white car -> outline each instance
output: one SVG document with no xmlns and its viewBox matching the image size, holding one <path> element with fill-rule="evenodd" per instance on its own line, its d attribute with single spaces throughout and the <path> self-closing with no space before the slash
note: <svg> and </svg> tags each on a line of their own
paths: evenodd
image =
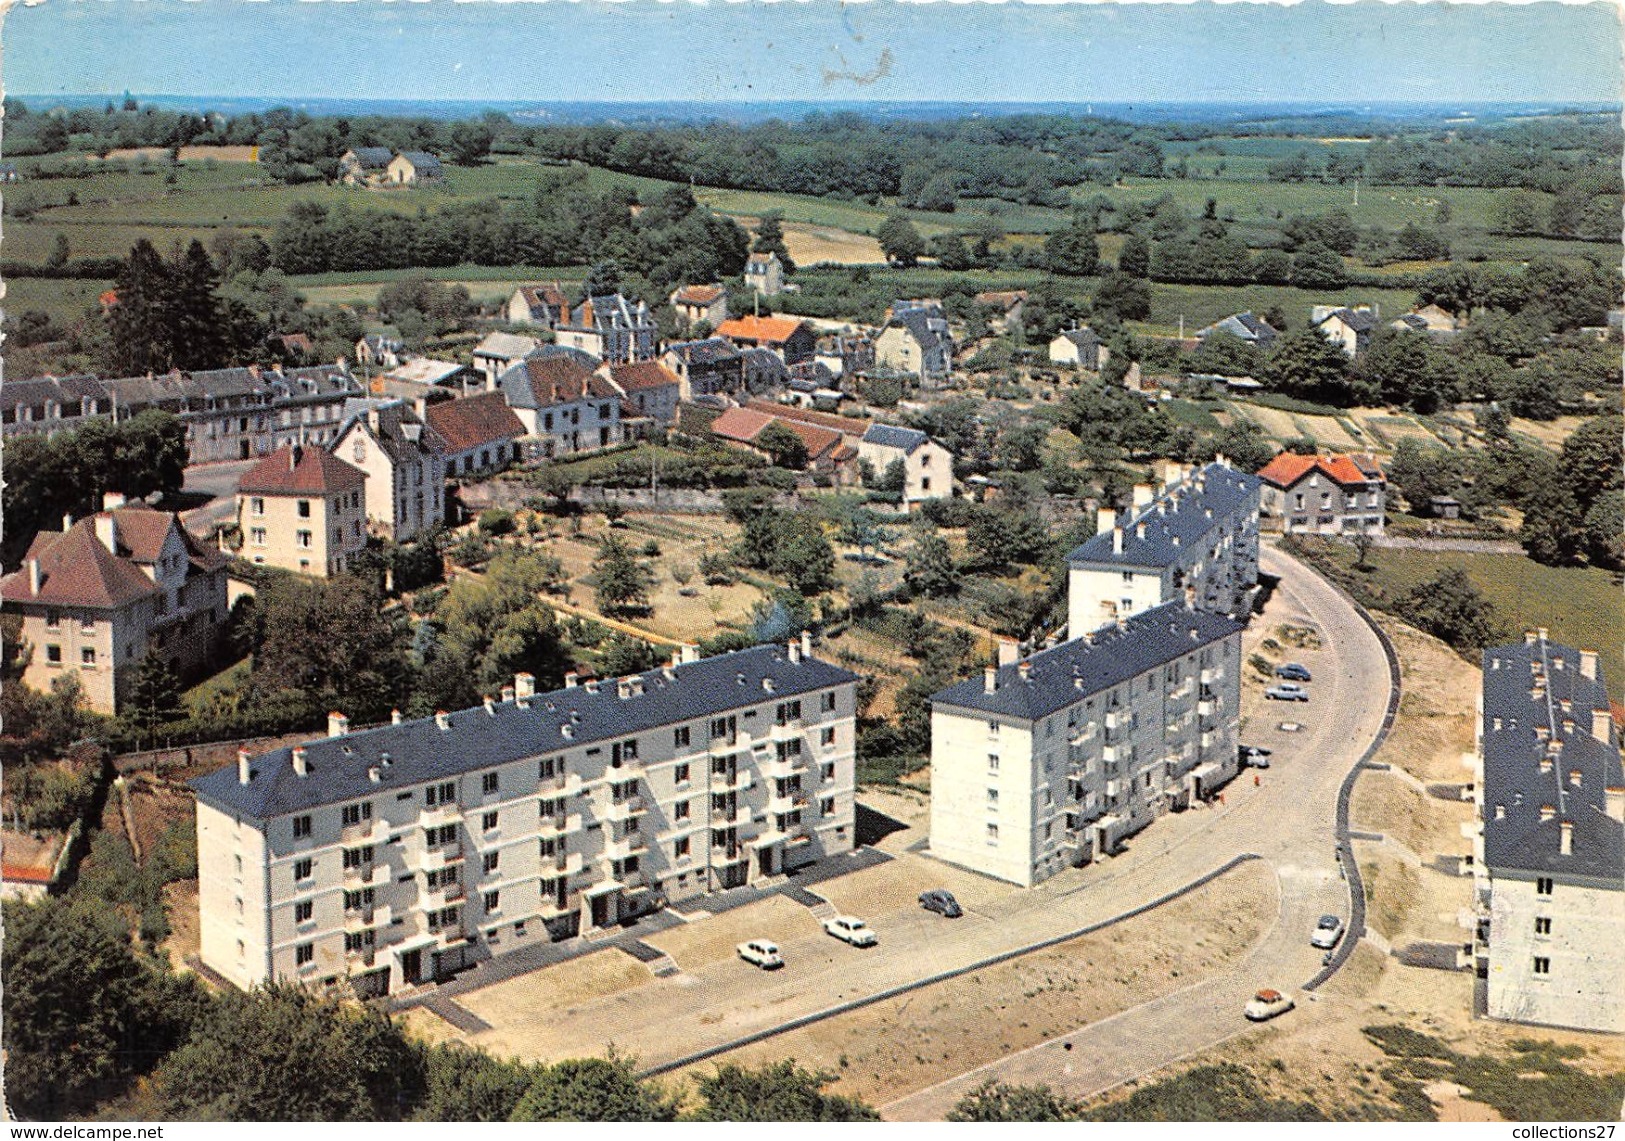
<svg viewBox="0 0 1625 1141">
<path fill-rule="evenodd" d="M 849 916 L 839 915 L 823 920 L 823 927 L 828 934 L 855 947 L 866 947 L 875 945 L 878 941 L 877 935 L 863 920 Z"/>
<path fill-rule="evenodd" d="M 741 959 L 764 970 L 770 970 L 782 967 L 784 962 L 779 949 L 774 943 L 764 940 L 751 940 L 737 945 L 737 951 Z"/>
<path fill-rule="evenodd" d="M 1336 916 L 1327 914 L 1321 916 L 1313 933 L 1310 941 L 1312 946 L 1319 949 L 1330 949 L 1336 946 L 1343 932 L 1343 922 Z"/>
<path fill-rule="evenodd" d="M 1269 1020 L 1294 1008 L 1294 1001 L 1288 996 L 1273 989 L 1262 989 L 1245 1005 L 1244 1014 L 1249 1021 L 1260 1022 Z"/>
</svg>

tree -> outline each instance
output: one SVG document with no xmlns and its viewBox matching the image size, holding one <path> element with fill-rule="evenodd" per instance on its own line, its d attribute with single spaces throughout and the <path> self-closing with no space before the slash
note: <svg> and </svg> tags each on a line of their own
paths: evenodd
<svg viewBox="0 0 1625 1141">
<path fill-rule="evenodd" d="M 594 562 L 594 586 L 598 607 L 604 613 L 611 616 L 635 613 L 647 609 L 649 588 L 653 585 L 653 576 L 647 565 L 636 559 L 626 546 L 612 536 L 604 538 Z"/>
<path fill-rule="evenodd" d="M 1502 635 L 1502 625 L 1495 607 L 1477 589 L 1460 568 L 1448 567 L 1429 581 L 1418 585 L 1397 601 L 1396 608 L 1404 619 L 1463 653 L 1474 653 L 1496 642 Z"/>
<path fill-rule="evenodd" d="M 253 654 L 253 684 L 257 695 L 281 694 L 303 700 L 316 710 L 340 709 L 358 721 L 379 719 L 403 702 L 403 633 L 383 610 L 379 586 L 352 574 L 324 582 L 297 576 L 279 576 L 260 589 L 253 606 L 249 639 Z"/>
<path fill-rule="evenodd" d="M 809 459 L 806 445 L 799 435 L 779 421 L 772 421 L 758 433 L 753 442 L 755 446 L 767 452 L 774 465 L 792 470 L 802 470 Z"/>
<path fill-rule="evenodd" d="M 1598 493 L 1585 515 L 1582 525 L 1586 557 L 1594 565 L 1618 570 L 1625 566 L 1625 489 L 1615 486 Z"/>
<path fill-rule="evenodd" d="M 108 313 L 110 348 L 109 370 L 116 375 L 133 375 L 167 371 L 171 364 L 173 346 L 170 341 L 168 300 L 173 286 L 170 270 L 149 241 L 143 237 L 135 244 L 114 283 L 115 300 Z"/>
<path fill-rule="evenodd" d="M 1102 314 L 1113 314 L 1120 320 L 1142 320 L 1149 316 L 1151 311 L 1151 293 L 1149 285 L 1142 277 L 1123 272 L 1114 272 L 1106 275 L 1094 297 L 1093 304 L 1095 311 Z"/>
<path fill-rule="evenodd" d="M 863 560 L 868 561 L 869 551 L 884 542 L 885 536 L 880 517 L 872 510 L 863 506 L 858 506 L 847 512 L 839 536 L 841 542 L 857 547 Z"/>
<path fill-rule="evenodd" d="M 995 568 L 1017 563 L 1035 564 L 1042 556 L 1048 544 L 1047 530 L 1034 511 L 1024 504 L 982 504 L 972 517 L 967 530 L 967 542 L 982 566 Z"/>
<path fill-rule="evenodd" d="M 1189 361 L 1191 371 L 1234 377 L 1252 376 L 1261 370 L 1262 358 L 1257 348 L 1225 329 L 1218 329 L 1203 337 Z"/>
<path fill-rule="evenodd" d="M 928 597 L 948 597 L 958 593 L 960 582 L 948 542 L 938 534 L 928 532 L 921 534 L 905 560 L 905 581 L 914 593 Z"/>
<path fill-rule="evenodd" d="M 928 244 L 929 255 L 935 259 L 939 268 L 956 272 L 973 268 L 975 260 L 962 235 L 955 233 L 944 233 L 932 237 Z"/>
<path fill-rule="evenodd" d="M 1146 239 L 1138 233 L 1131 233 L 1125 239 L 1119 254 L 1117 268 L 1119 272 L 1140 279 L 1148 278 L 1150 267 L 1150 246 Z"/>
<path fill-rule="evenodd" d="M 449 1042 L 424 1051 L 424 1097 L 412 1115 L 416 1121 L 507 1122 L 536 1076 L 535 1067 L 518 1062 L 496 1059 L 482 1051 Z"/>
<path fill-rule="evenodd" d="M 61 269 L 67 265 L 71 255 L 71 247 L 66 234 L 59 232 L 55 237 L 45 263 L 47 267 L 54 269 Z"/>
<path fill-rule="evenodd" d="M 925 243 L 918 231 L 905 215 L 894 213 L 886 218 L 877 231 L 876 238 L 889 262 L 903 268 L 913 268 L 925 251 Z"/>
<path fill-rule="evenodd" d="M 1523 493 L 1521 505 L 1524 515 L 1518 536 L 1530 558 L 1548 565 L 1564 565 L 1576 562 L 1585 545 L 1584 510 L 1565 474 L 1554 469 L 1534 481 Z"/>
<path fill-rule="evenodd" d="M 786 243 L 782 226 L 784 213 L 780 210 L 769 210 L 763 212 L 759 219 L 754 240 L 751 245 L 751 252 L 776 254 L 783 266 L 786 274 L 794 273 L 796 266 Z"/>
<path fill-rule="evenodd" d="M 360 1121 L 399 1120 L 409 1092 L 408 1081 L 417 1070 L 413 1048 L 384 1013 L 364 1007 L 354 1009 L 291 985 L 275 984 L 248 994 L 229 992 L 221 995 L 184 1044 L 167 1057 L 154 1076 L 155 1094 L 167 1117 L 224 1121 Z"/>
<path fill-rule="evenodd" d="M 173 365 L 187 371 L 216 368 L 226 363 L 221 305 L 217 293 L 219 283 L 213 262 L 201 242 L 193 239 L 171 270 L 170 279 L 171 292 L 168 303 L 168 337 Z"/>
<path fill-rule="evenodd" d="M 1499 193 L 1492 227 L 1496 232 L 1507 235 L 1524 236 L 1538 233 L 1540 229 L 1541 202 L 1530 190 L 1516 189 Z"/>
<path fill-rule="evenodd" d="M 1234 417 L 1214 440 L 1216 454 L 1222 454 L 1241 470 L 1255 472 L 1267 464 L 1274 456 L 1274 452 L 1259 426 L 1253 421 L 1245 417 Z"/>
<path fill-rule="evenodd" d="M 489 154 L 495 135 L 489 124 L 479 121 L 454 123 L 449 136 L 449 148 L 452 160 L 457 164 L 471 166 L 481 163 Z"/>
<path fill-rule="evenodd" d="M 1304 399 L 1335 403 L 1346 402 L 1351 394 L 1348 378 L 1349 359 L 1340 347 L 1316 330 L 1308 328 L 1286 332 L 1277 339 L 1265 364 L 1264 377 L 1271 390 Z"/>
<path fill-rule="evenodd" d="M 816 595 L 834 586 L 835 555 L 831 545 L 815 521 L 801 517 L 792 517 L 796 523 L 780 541 L 774 570 L 786 578 L 792 587 L 806 596 Z"/>
<path fill-rule="evenodd" d="M 1000 1082 L 988 1081 L 964 1095 L 947 1116 L 947 1120 L 955 1122 L 1063 1122 L 1081 1120 L 1082 1105 L 1066 1098 L 1044 1085 L 1013 1086 Z"/>
<path fill-rule="evenodd" d="M 1055 274 L 1080 277 L 1095 276 L 1099 267 L 1099 246 L 1093 228 L 1081 220 L 1076 219 L 1068 228 L 1050 234 L 1044 243 L 1045 268 Z"/>
<path fill-rule="evenodd" d="M 146 735 L 151 735 L 159 725 L 177 718 L 181 710 L 179 681 L 168 660 L 156 653 L 148 653 L 137 668 L 131 689 L 128 716 Z"/>
<path fill-rule="evenodd" d="M 608 1058 L 566 1060 L 541 1069 L 513 1111 L 512 1121 L 570 1121 L 589 1122 L 612 1121 L 646 1122 L 676 1120 L 676 1105 L 656 1087 L 640 1082 L 630 1059 L 612 1055 Z"/>
<path fill-rule="evenodd" d="M 1321 243 L 1315 242 L 1303 247 L 1293 258 L 1292 265 L 1291 284 L 1300 288 L 1311 289 L 1341 289 L 1348 283 L 1347 269 L 1341 257 L 1336 251 Z"/>
<path fill-rule="evenodd" d="M 1352 541 L 1356 554 L 1355 568 L 1359 570 L 1367 570 L 1370 566 L 1368 559 L 1369 554 L 1373 546 L 1374 538 L 1370 532 L 1361 530 L 1354 533 Z"/>
<path fill-rule="evenodd" d="M 1584 510 L 1588 510 L 1603 491 L 1620 487 L 1625 481 L 1620 460 L 1621 441 L 1625 436 L 1625 418 L 1616 412 L 1587 419 L 1565 440 L 1562 450 L 1561 465 L 1575 498 Z"/>
<path fill-rule="evenodd" d="M 1437 496 L 1455 495 L 1460 487 L 1462 474 L 1454 453 L 1442 447 L 1420 444 L 1415 439 L 1405 438 L 1400 440 L 1387 467 L 1388 482 L 1402 495 L 1413 514 L 1427 513 L 1431 499 Z"/>
<path fill-rule="evenodd" d="M 1448 357 L 1434 349 L 1429 338 L 1407 331 L 1397 331 L 1385 328 L 1377 330 L 1364 354 L 1355 365 L 1355 371 L 1386 403 L 1405 406 L 1426 414 L 1453 403 L 1456 395 L 1456 380 Z"/>
<path fill-rule="evenodd" d="M 720 1066 L 714 1074 L 702 1076 L 696 1081 L 704 1104 L 685 1119 L 712 1122 L 827 1122 L 880 1121 L 880 1116 L 872 1107 L 857 1099 L 828 1094 L 825 1088 L 837 1079 L 834 1073 L 802 1069 L 791 1058 L 750 1069 L 732 1063 Z"/>
</svg>

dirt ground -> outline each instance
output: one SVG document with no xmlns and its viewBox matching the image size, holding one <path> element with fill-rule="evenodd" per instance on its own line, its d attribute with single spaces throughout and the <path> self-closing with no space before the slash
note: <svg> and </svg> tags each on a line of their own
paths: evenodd
<svg viewBox="0 0 1625 1141">
<path fill-rule="evenodd" d="M 841 265 L 864 264 L 884 264 L 886 259 L 878 241 L 872 236 L 832 227 L 801 223 L 787 222 L 782 225 L 786 245 L 792 258 L 798 266 L 810 266 L 823 262 Z M 753 230 L 761 219 L 749 216 L 735 216 L 739 223 Z"/>
<path fill-rule="evenodd" d="M 750 905 L 650 935 L 644 941 L 670 954 L 680 967 L 691 970 L 701 965 L 734 957 L 738 943 L 777 932 L 788 932 L 800 929 L 816 930 L 816 921 L 806 908 L 780 895 L 773 895 Z"/>
<path fill-rule="evenodd" d="M 1356 830 L 1383 833 L 1409 848 L 1426 862 L 1436 855 L 1462 856 L 1471 853 L 1471 842 L 1462 834 L 1461 827 L 1474 821 L 1476 810 L 1472 802 L 1441 800 L 1419 791 L 1394 776 L 1379 772 L 1363 773 L 1356 784 L 1351 805 L 1351 821 Z"/>
<path fill-rule="evenodd" d="M 257 163 L 257 146 L 182 146 L 179 151 L 179 159 L 184 162 L 211 159 L 221 162 L 244 163 Z M 132 159 L 143 156 L 154 162 L 167 158 L 169 147 L 146 147 L 141 148 L 121 148 L 110 151 L 107 158 L 111 160 Z M 88 154 L 83 157 L 88 161 L 98 161 L 98 155 Z"/>
<path fill-rule="evenodd" d="M 1549 422 L 1535 421 L 1522 418 L 1513 418 L 1510 425 L 1512 431 L 1531 438 L 1543 446 L 1555 452 L 1560 451 L 1568 436 L 1587 420 L 1579 416 L 1560 416 Z"/>
<path fill-rule="evenodd" d="M 1394 643 L 1401 662 L 1402 698 L 1396 726 L 1376 759 L 1403 768 L 1425 783 L 1468 783 L 1473 779 L 1470 771 L 1462 765 L 1462 756 L 1473 751 L 1477 696 L 1481 685 L 1480 671 L 1438 641 L 1394 619 L 1379 614 L 1378 621 Z"/>
<path fill-rule="evenodd" d="M 511 1012 L 516 1009 L 544 1012 L 550 1017 L 568 1018 L 576 1014 L 578 1004 L 648 983 L 652 977 L 647 967 L 617 948 L 610 948 L 461 996 L 456 1002 L 477 1016 L 498 1025 L 511 1019 Z"/>
<path fill-rule="evenodd" d="M 1247 864 L 1190 895 L 1103 932 L 826 1021 L 729 1054 L 726 1060 L 748 1065 L 792 1056 L 802 1065 L 838 1074 L 832 1091 L 881 1104 L 1176 989 L 1194 984 L 1237 958 L 1259 937 L 1277 907 L 1273 876 L 1262 865 Z M 711 1062 L 678 1073 L 708 1072 Z"/>
<path fill-rule="evenodd" d="M 1297 415 L 1293 418 L 1297 424 L 1307 429 L 1309 434 L 1326 448 L 1344 451 L 1358 449 L 1362 444 L 1351 436 L 1335 417 L 1320 415 Z"/>
</svg>

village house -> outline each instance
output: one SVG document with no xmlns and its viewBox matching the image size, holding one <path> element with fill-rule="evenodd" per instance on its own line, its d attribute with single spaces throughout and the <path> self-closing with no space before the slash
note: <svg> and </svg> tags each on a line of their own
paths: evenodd
<svg viewBox="0 0 1625 1141">
<path fill-rule="evenodd" d="M 817 348 L 817 339 L 809 325 L 800 319 L 789 317 L 760 316 L 745 315 L 726 320 L 716 328 L 716 335 L 725 338 L 742 350 L 757 348 L 769 350 L 787 367 L 813 359 Z"/>
<path fill-rule="evenodd" d="M 396 382 L 427 387 L 441 387 L 458 391 L 467 391 L 470 384 L 479 384 L 468 368 L 456 362 L 418 356 L 383 374 L 384 379 Z"/>
<path fill-rule="evenodd" d="M 366 474 L 321 447 L 305 447 L 295 444 L 281 447 L 242 475 L 236 495 L 236 520 L 242 541 L 240 556 L 258 565 L 270 565 L 326 579 L 347 572 L 353 559 L 365 549 L 368 537 L 363 496 Z"/>
<path fill-rule="evenodd" d="M 660 362 L 679 379 L 681 401 L 691 402 L 701 398 L 737 395 L 745 390 L 744 359 L 739 350 L 728 340 L 714 336 L 704 340 L 668 344 Z"/>
<path fill-rule="evenodd" d="M 504 310 L 507 321 L 511 324 L 528 325 L 551 330 L 564 318 L 568 309 L 568 301 L 558 282 L 518 287 L 509 299 Z"/>
<path fill-rule="evenodd" d="M 347 403 L 345 420 L 331 451 L 366 474 L 364 501 L 368 521 L 379 536 L 397 543 L 417 539 L 441 526 L 445 521 L 444 444 L 405 401 L 358 398 Z"/>
<path fill-rule="evenodd" d="M 525 426 L 507 404 L 503 393 L 494 391 L 428 405 L 421 414 L 426 424 L 442 441 L 444 448 L 442 455 L 447 479 L 465 475 L 482 475 L 501 470 L 522 459 L 523 450 L 519 441 L 526 433 Z"/>
<path fill-rule="evenodd" d="M 874 340 L 875 361 L 878 369 L 914 376 L 924 387 L 935 387 L 948 377 L 953 367 L 954 344 L 946 318 L 939 307 L 898 302 L 893 305 L 893 314 Z"/>
<path fill-rule="evenodd" d="M 104 497 L 104 510 L 74 522 L 65 518 L 63 531 L 42 531 L 33 538 L 19 569 L 0 580 L 4 611 L 21 617 L 20 637 L 32 649 L 21 678 L 28 687 L 48 694 L 57 678 L 71 675 L 79 680 L 89 709 L 112 716 L 126 708 L 138 669 L 149 654 L 164 659 L 184 683 L 211 666 L 228 618 L 225 555 L 198 545 L 174 515 L 112 494 Z"/>
<path fill-rule="evenodd" d="M 1347 307 L 1319 305 L 1312 307 L 1310 325 L 1340 347 L 1351 359 L 1365 353 L 1372 333 L 1379 325 L 1379 314 L 1370 306 Z"/>
<path fill-rule="evenodd" d="M 444 176 L 444 170 L 438 157 L 423 151 L 405 151 L 394 157 L 387 165 L 387 183 L 394 185 L 412 185 L 441 180 Z"/>
<path fill-rule="evenodd" d="M 727 288 L 720 284 L 683 285 L 670 294 L 669 301 L 676 314 L 680 327 L 686 331 L 703 323 L 712 331 L 729 318 Z"/>
<path fill-rule="evenodd" d="M 611 446 L 624 441 L 622 397 L 609 380 L 596 374 L 593 367 L 570 356 L 536 356 L 525 358 L 503 374 L 498 385 L 508 405 L 526 429 L 527 451 L 541 458 L 554 458 Z"/>
<path fill-rule="evenodd" d="M 859 477 L 856 461 L 857 449 L 845 441 L 840 432 L 774 412 L 768 412 L 752 407 L 727 409 L 711 423 L 710 431 L 718 438 L 772 460 L 774 454 L 760 444 L 761 433 L 771 425 L 777 425 L 792 432 L 804 444 L 807 454 L 806 470 L 843 486 L 855 484 Z"/>
<path fill-rule="evenodd" d="M 47 376 L 22 380 L 7 379 L 0 383 L 0 431 L 8 439 L 16 435 L 33 434 L 52 436 L 59 432 L 75 430 L 87 420 L 112 415 L 113 396 L 98 378 L 89 374 L 76 374 L 62 377 Z"/>
<path fill-rule="evenodd" d="M 555 330 L 557 345 L 587 353 L 607 363 L 623 363 L 653 359 L 658 353 L 658 328 L 648 308 L 642 301 L 632 301 L 616 293 L 587 298 L 571 310 L 567 321 L 558 325 Z"/>
<path fill-rule="evenodd" d="M 785 281 L 785 270 L 782 262 L 775 252 L 752 253 L 747 260 L 744 272 L 745 283 L 747 288 L 764 297 L 771 297 L 783 292 Z"/>
<path fill-rule="evenodd" d="M 475 369 L 483 375 L 488 390 L 494 389 L 500 377 L 516 364 L 539 349 L 544 343 L 537 338 L 524 335 L 501 332 L 492 332 L 482 339 L 471 352 Z"/>
<path fill-rule="evenodd" d="M 1199 341 L 1203 340 L 1217 332 L 1226 332 L 1261 351 L 1268 351 L 1280 334 L 1267 322 L 1248 311 L 1229 316 L 1198 331 L 1196 336 Z"/>
<path fill-rule="evenodd" d="M 866 374 L 873 369 L 875 362 L 875 352 L 872 338 L 865 334 L 847 331 L 841 333 L 827 334 L 820 337 L 815 358 L 816 362 L 828 368 L 836 379 Z"/>
<path fill-rule="evenodd" d="M 387 337 L 381 334 L 371 333 L 362 336 L 355 344 L 355 358 L 358 365 L 366 368 L 393 369 L 401 363 L 405 355 L 404 342 L 398 339 Z"/>
<path fill-rule="evenodd" d="M 1090 327 L 1085 326 L 1061 332 L 1048 345 L 1048 358 L 1051 363 L 1069 365 L 1097 373 L 1110 360 L 1110 350 Z"/>
<path fill-rule="evenodd" d="M 1465 327 L 1465 321 L 1432 303 L 1402 314 L 1389 324 L 1389 328 L 1399 331 L 1421 332 L 1440 339 L 1452 337 Z"/>
<path fill-rule="evenodd" d="M 976 294 L 974 301 L 988 315 L 989 324 L 996 332 L 1006 333 L 1020 326 L 1025 302 L 1028 295 L 1026 290 L 1009 291 L 987 291 Z"/>
<path fill-rule="evenodd" d="M 1360 453 L 1306 456 L 1283 451 L 1256 474 L 1262 485 L 1261 510 L 1272 526 L 1289 533 L 1340 534 L 1362 533 L 1380 535 L 1385 531 L 1385 473 L 1372 455 Z"/>
<path fill-rule="evenodd" d="M 378 186 L 388 180 L 388 169 L 394 154 L 388 147 L 358 147 L 347 150 L 340 157 L 338 165 L 339 180 L 348 185 Z"/>
<path fill-rule="evenodd" d="M 903 464 L 904 485 L 902 493 L 904 506 L 909 506 L 931 499 L 953 497 L 953 454 L 922 431 L 885 424 L 871 424 L 861 437 L 858 446 L 859 460 L 867 462 L 877 476 L 883 475 L 894 462 Z"/>
<path fill-rule="evenodd" d="M 657 360 L 600 366 L 596 375 L 607 380 L 638 419 L 660 428 L 670 428 L 676 423 L 681 384 L 679 378 Z"/>
</svg>

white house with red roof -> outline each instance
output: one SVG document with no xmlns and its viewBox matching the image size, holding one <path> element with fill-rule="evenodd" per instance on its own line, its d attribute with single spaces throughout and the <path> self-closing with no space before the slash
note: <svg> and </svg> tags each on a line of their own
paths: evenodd
<svg viewBox="0 0 1625 1141">
<path fill-rule="evenodd" d="M 20 569 L 0 579 L 4 611 L 21 617 L 21 636 L 29 652 L 22 683 L 41 692 L 50 692 L 58 678 L 77 677 L 91 710 L 116 715 L 129 697 L 137 668 L 150 653 L 166 658 L 184 681 L 211 661 L 227 617 L 226 556 L 197 544 L 172 513 L 160 512 L 143 503 L 124 504 L 121 496 L 108 496 L 103 511 L 66 524 L 64 531 L 41 531 L 30 544 Z"/>
<path fill-rule="evenodd" d="M 729 318 L 728 303 L 729 297 L 726 287 L 720 284 L 688 284 L 675 289 L 668 299 L 685 331 L 703 323 L 714 329 Z"/>
<path fill-rule="evenodd" d="M 502 392 L 487 392 L 472 396 L 428 405 L 423 413 L 426 424 L 444 441 L 445 478 L 497 471 L 522 458 L 522 446 L 519 442 L 526 433 L 524 424 L 508 406 Z"/>
<path fill-rule="evenodd" d="M 367 473 L 320 447 L 284 446 L 249 470 L 240 480 L 236 498 L 236 517 L 242 540 L 240 556 L 256 564 L 276 566 L 317 577 L 332 577 L 347 572 L 351 562 L 365 548 L 368 536 L 364 492 Z"/>
<path fill-rule="evenodd" d="M 1262 483 L 1261 510 L 1263 517 L 1285 532 L 1327 534 L 1384 533 L 1386 481 L 1382 468 L 1370 454 L 1301 455 L 1283 452 L 1257 473 Z"/>
<path fill-rule="evenodd" d="M 631 416 L 661 427 L 675 425 L 682 384 L 678 376 L 657 360 L 631 363 L 604 365 L 597 370 L 597 376 L 606 380 L 622 397 L 624 415 L 629 408 Z"/>
</svg>

